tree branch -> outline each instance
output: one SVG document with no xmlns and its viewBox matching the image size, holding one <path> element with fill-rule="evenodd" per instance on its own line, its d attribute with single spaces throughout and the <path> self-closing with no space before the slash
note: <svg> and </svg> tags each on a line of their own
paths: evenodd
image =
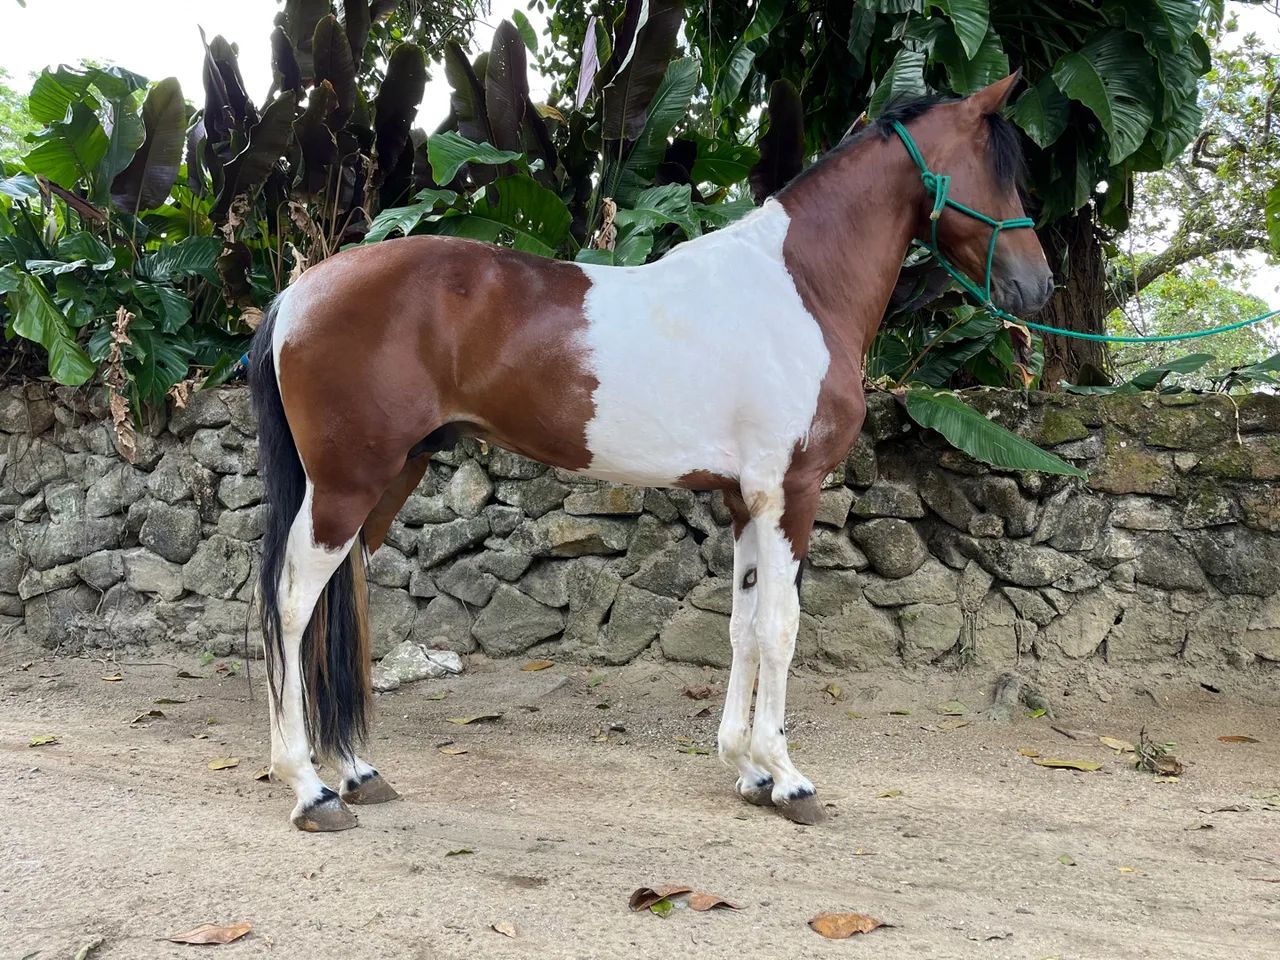
<svg viewBox="0 0 1280 960">
<path fill-rule="evenodd" d="M 1139 264 L 1136 270 L 1126 270 L 1111 286 L 1108 292 L 1109 308 L 1118 308 L 1163 275 L 1184 264 L 1204 257 L 1227 252 L 1236 252 L 1269 248 L 1267 237 L 1251 229 L 1252 225 L 1229 226 L 1217 232 L 1193 237 L 1177 236 L 1166 249 Z"/>
</svg>

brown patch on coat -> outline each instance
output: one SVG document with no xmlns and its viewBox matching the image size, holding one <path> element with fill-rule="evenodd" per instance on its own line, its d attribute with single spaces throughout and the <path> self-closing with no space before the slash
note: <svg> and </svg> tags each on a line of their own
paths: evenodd
<svg viewBox="0 0 1280 960">
<path fill-rule="evenodd" d="M 583 304 L 590 282 L 579 267 L 476 242 L 440 237 L 410 237 L 346 251 L 311 268 L 291 291 L 283 309 L 289 328 L 279 356 L 279 378 L 285 410 L 299 453 L 316 490 L 313 524 L 318 544 L 346 544 L 394 484 L 397 497 L 409 450 L 447 423 L 541 462 L 570 469 L 584 469 L 592 458 L 586 444 L 586 425 L 594 414 L 595 377 L 585 367 L 579 339 L 587 324 Z"/>
</svg>

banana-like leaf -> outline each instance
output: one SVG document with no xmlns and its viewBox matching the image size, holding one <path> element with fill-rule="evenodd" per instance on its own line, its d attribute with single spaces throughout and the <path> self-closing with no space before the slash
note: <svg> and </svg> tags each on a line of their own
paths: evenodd
<svg viewBox="0 0 1280 960">
<path fill-rule="evenodd" d="M 600 67 L 596 28 L 597 18 L 593 15 L 588 22 L 585 34 L 583 50 L 580 60 L 574 103 L 576 109 L 581 110 L 585 105 L 595 84 Z"/>
<path fill-rule="evenodd" d="M 25 173 L 20 173 L 5 177 L 0 177 L 0 196 L 5 196 L 15 200 L 26 200 L 33 199 L 39 196 L 39 188 L 36 181 L 32 175 Z"/>
<path fill-rule="evenodd" d="M 94 111 L 84 103 L 76 102 L 70 108 L 68 121 L 54 123 L 38 136 L 35 147 L 24 156 L 23 165 L 30 171 L 70 191 L 79 182 L 89 182 L 109 148 L 109 139 Z"/>
<path fill-rule="evenodd" d="M 789 80 L 781 79 L 772 83 L 767 111 L 768 129 L 758 141 L 759 161 L 748 174 L 755 202 L 759 204 L 781 188 L 802 170 L 805 146 L 803 104 L 798 90 Z"/>
<path fill-rule="evenodd" d="M 520 158 L 520 152 L 499 150 L 488 143 L 475 143 L 455 132 L 447 131 L 428 137 L 427 147 L 433 178 L 439 184 L 450 183 L 464 164 L 496 165 L 509 163 Z"/>
<path fill-rule="evenodd" d="M 1069 53 L 1059 59 L 1052 72 L 1055 83 L 1067 96 L 1082 103 L 1093 112 L 1101 123 L 1109 138 L 1108 160 L 1115 165 L 1135 152 L 1145 139 L 1152 122 L 1159 92 L 1157 75 L 1140 39 L 1128 31 L 1112 30 L 1097 36 L 1080 50 Z"/>
<path fill-rule="evenodd" d="M 756 8 L 741 37 L 734 45 L 724 63 L 717 74 L 713 102 L 717 111 L 736 100 L 755 60 L 756 55 L 763 46 L 761 42 L 776 27 L 781 18 L 785 6 L 782 0 L 757 0 Z"/>
<path fill-rule="evenodd" d="M 934 60 L 941 60 L 946 69 L 951 87 L 959 95 L 969 95 L 1009 75 L 1009 61 L 995 32 L 988 32 L 983 39 L 979 48 L 970 56 L 961 47 L 960 40 L 953 31 L 943 31 L 933 49 Z"/>
<path fill-rule="evenodd" d="M 652 96 L 643 128 L 621 168 L 608 156 L 603 196 L 616 196 L 626 206 L 634 195 L 651 183 L 668 147 L 668 139 L 673 128 L 686 115 L 698 81 L 699 69 L 697 62 L 689 57 L 672 61 L 667 67 L 662 82 Z"/>
<path fill-rule="evenodd" d="M 901 97 L 923 96 L 929 92 L 924 79 L 926 55 L 922 52 L 903 47 L 896 55 L 889 69 L 876 85 L 868 106 L 868 114 L 873 118 L 877 117 L 891 102 Z"/>
<path fill-rule="evenodd" d="M 708 182 L 720 186 L 731 186 L 743 182 L 760 159 L 758 151 L 752 145 L 710 139 L 695 133 L 691 136 L 697 147 L 697 154 L 691 170 L 692 180 L 696 183 Z"/>
<path fill-rule="evenodd" d="M 852 60 L 851 75 L 858 76 L 863 73 L 875 28 L 876 18 L 875 12 L 862 4 L 853 4 L 848 32 L 847 48 Z"/>
<path fill-rule="evenodd" d="M 1050 75 L 1044 75 L 1037 84 L 1026 90 L 1013 106 L 1012 119 L 1042 149 L 1055 142 L 1067 128 L 1069 113 L 1069 101 L 1055 85 Z"/>
<path fill-rule="evenodd" d="M 414 43 L 401 43 L 393 52 L 388 63 L 385 78 L 376 98 L 374 124 L 379 177 L 383 179 L 400 158 L 409 144 L 412 124 L 425 89 L 426 77 L 426 64 L 422 49 Z"/>
<path fill-rule="evenodd" d="M 651 233 L 629 231 L 618 239 L 613 250 L 586 248 L 580 249 L 575 257 L 575 262 L 609 266 L 638 266 L 645 262 L 652 250 L 654 239 Z"/>
<path fill-rule="evenodd" d="M 964 403 L 953 393 L 922 388 L 911 388 L 906 391 L 906 410 L 919 425 L 938 431 L 955 447 L 977 460 L 1005 469 L 1033 471 L 1086 478 L 1085 472 L 990 420 L 985 415 Z"/>
<path fill-rule="evenodd" d="M 632 206 L 619 210 L 614 220 L 620 229 L 628 227 L 640 231 L 653 231 L 667 224 L 675 225 L 689 238 L 698 237 L 701 232 L 700 222 L 693 208 L 690 184 L 670 184 L 645 190 L 637 196 Z"/>
<path fill-rule="evenodd" d="M 110 200 L 111 185 L 115 177 L 127 167 L 145 140 L 146 132 L 143 121 L 138 111 L 139 99 L 136 94 L 129 93 L 122 96 L 101 101 L 99 113 L 103 127 L 108 136 L 108 148 L 94 173 L 92 197 L 96 203 L 105 204 Z"/>
<path fill-rule="evenodd" d="M 371 27 L 371 11 L 367 0 L 343 0 L 344 22 L 353 62 L 358 72 L 363 62 L 364 53 Z"/>
<path fill-rule="evenodd" d="M 962 45 L 965 56 L 971 59 L 976 57 L 987 36 L 990 13 L 988 0 L 930 0 L 929 6 L 941 10 L 950 21 Z"/>
<path fill-rule="evenodd" d="M 292 42 L 282 27 L 276 26 L 272 33 L 270 41 L 272 53 L 272 66 L 275 89 L 282 91 L 287 90 L 299 93 L 303 91 L 302 74 Z"/>
<path fill-rule="evenodd" d="M 293 134 L 302 156 L 302 172 L 297 185 L 304 197 L 329 196 L 331 174 L 335 173 L 333 166 L 338 157 L 337 141 L 327 120 L 336 115 L 339 99 L 328 80 L 321 80 L 311 91 L 306 109 L 293 123 Z M 318 54 L 316 61 L 318 70 L 321 59 Z M 344 37 L 343 50 L 347 49 Z"/>
<path fill-rule="evenodd" d="M 349 40 L 334 16 L 330 14 L 319 21 L 316 26 L 313 42 L 314 81 L 317 88 L 326 81 L 336 95 L 336 105 L 328 121 L 332 129 L 337 130 L 345 127 L 353 113 L 356 103 L 357 86 L 356 67 L 352 59 Z"/>
<path fill-rule="evenodd" d="M 330 11 L 330 0 L 286 0 L 284 12 L 284 26 L 294 47 L 304 83 L 309 83 L 314 76 L 314 52 L 313 43 L 317 25 Z"/>
<path fill-rule="evenodd" d="M 514 249 L 553 258 L 556 251 L 568 236 L 572 214 L 556 194 L 540 185 L 525 173 L 499 179 L 485 188 L 484 199 L 474 203 L 471 212 L 465 215 L 444 217 L 436 224 L 440 233 L 494 242 L 510 237 Z"/>
<path fill-rule="evenodd" d="M 213 145 L 230 143 L 234 132 L 241 131 L 257 117 L 245 91 L 236 53 L 230 43 L 218 34 L 206 46 L 203 74 L 206 98 L 203 116 L 205 123 L 208 142 Z"/>
<path fill-rule="evenodd" d="M 451 110 L 456 119 L 458 132 L 464 137 L 474 142 L 492 142 L 493 136 L 485 106 L 485 89 L 480 77 L 457 43 L 449 42 L 445 47 L 445 74 L 451 88 Z"/>
<path fill-rule="evenodd" d="M 166 243 L 158 249 L 143 256 L 138 265 L 138 272 L 145 279 L 159 283 L 168 283 L 196 276 L 202 277 L 216 283 L 216 263 L 222 247 L 219 237 L 205 236 L 192 236 L 174 243 Z"/>
<path fill-rule="evenodd" d="M 645 0 L 647 14 L 638 25 L 631 44 L 619 61 L 619 67 L 603 91 L 603 109 L 602 134 L 608 140 L 637 139 L 643 131 L 651 101 L 660 85 L 676 48 L 676 39 L 683 17 L 683 4 L 676 0 Z M 615 58 L 621 46 L 615 45 Z"/>
<path fill-rule="evenodd" d="M 94 374 L 95 366 L 83 349 L 76 341 L 74 332 L 66 318 L 58 309 L 41 281 L 25 273 L 17 278 L 16 288 L 9 295 L 9 307 L 13 315 L 12 324 L 14 332 L 23 337 L 41 344 L 47 352 L 49 375 L 59 383 L 71 386 L 83 384 Z"/>
<path fill-rule="evenodd" d="M 1145 2 L 1134 2 L 1130 1 L 1107 4 L 1118 10 L 1127 29 L 1141 35 L 1153 55 L 1158 49 L 1178 50 L 1196 33 L 1200 20 L 1200 4 L 1193 0 L 1149 0 Z"/>
<path fill-rule="evenodd" d="M 492 136 L 491 143 L 501 150 L 520 151 L 523 142 L 522 130 L 529 93 L 525 47 L 518 31 L 510 21 L 503 20 L 499 25 L 493 38 L 484 86 L 485 92 L 485 106 Z"/>
<path fill-rule="evenodd" d="M 253 194 L 262 186 L 271 171 L 287 149 L 292 135 L 292 126 L 296 112 L 296 95 L 286 91 L 268 105 L 260 120 L 250 131 L 248 143 L 225 167 L 223 184 L 209 217 L 216 223 L 224 222 L 235 196 Z"/>
<path fill-rule="evenodd" d="M 186 109 L 179 81 L 175 78 L 168 78 L 156 84 L 148 93 L 142 109 L 145 139 L 129 164 L 111 183 L 111 199 L 117 209 L 136 215 L 140 212 L 162 206 L 176 181 L 182 159 L 185 135 Z"/>
<path fill-rule="evenodd" d="M 452 191 L 430 189 L 419 192 L 415 197 L 415 204 L 385 209 L 375 218 L 362 242 L 366 244 L 380 242 L 396 231 L 407 237 L 414 228 L 433 215 L 438 205 L 450 206 L 457 201 L 457 194 Z"/>
<path fill-rule="evenodd" d="M 80 102 L 92 107 L 95 99 L 93 89 L 106 99 L 115 99 L 145 88 L 148 81 L 139 75 L 118 67 L 92 67 L 80 70 L 61 65 L 57 70 L 46 69 L 37 78 L 27 99 L 27 111 L 34 120 L 46 125 L 67 120 L 68 111 L 73 103 Z"/>
</svg>

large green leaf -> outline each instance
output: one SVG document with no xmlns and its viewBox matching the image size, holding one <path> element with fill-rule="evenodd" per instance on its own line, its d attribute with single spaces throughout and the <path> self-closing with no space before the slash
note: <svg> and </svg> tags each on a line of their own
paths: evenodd
<svg viewBox="0 0 1280 960">
<path fill-rule="evenodd" d="M 23 273 L 18 279 L 17 287 L 9 296 L 9 306 L 13 314 L 13 329 L 18 335 L 41 344 L 47 350 L 49 375 L 59 383 L 72 386 L 83 384 L 94 374 L 95 366 L 89 357 L 76 341 L 72 327 L 53 302 L 42 282 Z"/>
<path fill-rule="evenodd" d="M 666 152 L 671 132 L 677 123 L 687 115 L 690 102 L 697 85 L 699 70 L 697 62 L 690 58 L 681 58 L 671 62 L 650 103 L 644 127 L 621 167 L 606 153 L 608 170 L 603 188 L 603 196 L 615 196 L 625 201 L 650 184 Z"/>
<path fill-rule="evenodd" d="M 166 78 L 150 89 L 143 105 L 142 118 L 145 129 L 145 139 L 127 167 L 116 176 L 111 185 L 111 200 L 119 210 L 136 215 L 164 204 L 176 179 L 182 158 L 185 137 L 186 109 L 179 82 L 176 78 Z"/>
<path fill-rule="evenodd" d="M 776 27 L 781 18 L 784 8 L 783 0 L 757 0 L 756 8 L 741 37 L 733 46 L 717 74 L 713 100 L 714 109 L 718 113 L 728 104 L 736 100 L 760 50 L 769 33 Z"/>
<path fill-rule="evenodd" d="M 0 177 L 0 195 L 16 200 L 27 200 L 36 198 L 41 194 L 36 180 L 28 173 L 18 173 L 11 176 Z"/>
<path fill-rule="evenodd" d="M 194 276 L 199 276 L 216 283 L 216 263 L 222 247 L 221 238 L 210 236 L 192 236 L 173 243 L 165 243 L 158 249 L 143 256 L 138 265 L 138 272 L 142 277 L 155 282 L 170 282 Z"/>
<path fill-rule="evenodd" d="M 1109 137 L 1109 161 L 1115 165 L 1133 153 L 1143 142 L 1152 123 L 1158 95 L 1158 78 L 1153 62 L 1137 36 L 1126 31 L 1110 30 L 1093 39 L 1082 49 L 1063 56 L 1053 68 L 1053 80 L 1066 95 L 1088 107 L 1102 124 Z"/>
<path fill-rule="evenodd" d="M 65 122 L 54 123 L 38 137 L 37 144 L 23 159 L 24 166 L 33 173 L 40 175 L 68 190 L 72 190 L 78 182 L 89 182 L 109 148 L 109 139 L 94 111 L 84 103 L 76 102 L 70 108 L 69 119 Z"/>
<path fill-rule="evenodd" d="M 512 20 L 523 42 L 530 53 L 537 54 L 538 50 L 538 44 L 537 33 L 525 13 L 517 9 L 512 11 Z"/>
<path fill-rule="evenodd" d="M 363 241 L 367 244 L 382 241 L 395 231 L 406 236 L 421 223 L 432 215 L 439 204 L 450 205 L 457 201 L 457 194 L 452 191 L 430 189 L 419 192 L 415 197 L 416 202 L 410 205 L 385 209 L 374 219 Z"/>
<path fill-rule="evenodd" d="M 629 231 L 617 240 L 614 250 L 587 248 L 580 249 L 575 257 L 576 262 L 610 266 L 637 266 L 643 264 L 652 250 L 654 239 L 650 233 Z"/>
<path fill-rule="evenodd" d="M 648 189 L 639 194 L 631 207 L 620 209 L 614 219 L 620 228 L 627 227 L 642 231 L 652 231 L 666 224 L 675 224 L 689 239 L 701 234 L 700 222 L 693 209 L 690 184 L 670 184 Z"/>
<path fill-rule="evenodd" d="M 519 152 L 500 150 L 488 143 L 475 143 L 452 130 L 430 135 L 427 141 L 428 158 L 432 169 L 432 178 L 439 184 L 449 184 L 464 164 L 498 165 L 517 160 L 522 156 Z"/>
<path fill-rule="evenodd" d="M 405 153 L 411 149 L 411 128 L 426 85 L 426 63 L 422 48 L 413 43 L 401 43 L 393 52 L 387 65 L 386 74 L 375 103 L 374 128 L 375 132 L 376 182 L 384 185 L 383 202 L 386 206 L 392 196 L 401 193 L 401 185 L 396 183 L 387 184 L 387 180 L 400 164 Z"/>
<path fill-rule="evenodd" d="M 922 96 L 929 92 L 924 79 L 926 56 L 923 52 L 909 49 L 904 47 L 896 55 L 889 69 L 876 85 L 868 107 L 868 112 L 871 117 L 876 117 L 893 101 L 902 97 Z"/>
<path fill-rule="evenodd" d="M 111 186 L 114 180 L 130 163 L 144 142 L 146 134 L 143 120 L 138 111 L 139 99 L 137 94 L 131 92 L 101 101 L 99 111 L 102 124 L 108 136 L 108 148 L 94 173 L 92 200 L 103 206 L 110 200 Z"/>
<path fill-rule="evenodd" d="M 1044 148 L 1056 141 L 1067 128 L 1069 117 L 1069 101 L 1055 85 L 1051 76 L 1045 75 L 1037 84 L 1026 90 L 1013 106 L 1012 118 L 1038 147 Z"/>
<path fill-rule="evenodd" d="M 296 111 L 296 95 L 289 90 L 279 96 L 267 107 L 258 123 L 250 131 L 248 143 L 225 167 L 223 187 L 209 216 L 215 222 L 222 222 L 226 217 L 232 202 L 238 195 L 251 195 L 257 191 L 285 152 L 292 138 L 292 126 Z"/>
<path fill-rule="evenodd" d="M 284 25 L 293 44 L 304 81 L 308 80 L 314 76 L 313 45 L 317 25 L 330 11 L 330 0 L 286 0 L 284 12 Z"/>
<path fill-rule="evenodd" d="M 515 249 L 552 258 L 567 238 L 572 217 L 569 210 L 557 195 L 539 184 L 525 173 L 499 179 L 486 187 L 483 199 L 475 202 L 470 213 L 442 218 L 436 225 L 441 233 L 495 242 L 509 237 Z"/>
<path fill-rule="evenodd" d="M 329 122 L 338 106 L 338 97 L 328 80 L 320 80 L 310 93 L 306 109 L 293 123 L 293 136 L 301 156 L 301 174 L 294 180 L 300 194 L 306 198 L 330 196 L 338 153 L 337 141 Z M 322 58 L 317 55 L 316 62 L 320 64 Z M 342 41 L 345 50 L 346 44 L 345 37 Z"/>
<path fill-rule="evenodd" d="M 485 107 L 485 93 L 483 82 L 462 50 L 455 42 L 446 43 L 444 54 L 445 74 L 451 88 L 451 109 L 462 136 L 474 142 L 492 142 L 493 137 Z"/>
<path fill-rule="evenodd" d="M 1141 35 L 1149 48 L 1154 52 L 1157 48 L 1178 49 L 1195 34 L 1200 21 L 1200 4 L 1195 0 L 1109 0 L 1104 5 L 1104 10 L 1112 21 L 1122 23 L 1128 29 Z"/>
<path fill-rule="evenodd" d="M 968 58 L 975 58 L 988 36 L 988 24 L 990 14 L 988 0 L 930 0 L 929 6 L 940 10 L 945 13 L 950 20 Z"/>
<path fill-rule="evenodd" d="M 730 186 L 743 182 L 760 159 L 758 151 L 749 144 L 710 139 L 695 133 L 691 137 L 697 145 L 697 154 L 691 174 L 695 183 L 709 182 L 719 186 Z"/>
<path fill-rule="evenodd" d="M 953 393 L 921 388 L 912 388 L 906 391 L 906 408 L 912 419 L 924 427 L 936 430 L 958 449 L 978 460 L 1004 469 L 1034 471 L 1085 478 L 1085 472 L 990 420 L 983 414 L 959 400 Z"/>
<path fill-rule="evenodd" d="M 667 67 L 675 51 L 677 34 L 683 18 L 683 4 L 677 0 L 645 0 L 633 40 L 620 60 L 618 68 L 603 90 L 602 127 L 603 136 L 608 140 L 637 139 L 643 131 L 651 102 L 666 73 Z"/>
<path fill-rule="evenodd" d="M 942 32 L 934 47 L 934 59 L 942 62 L 946 69 L 951 87 L 958 94 L 967 95 L 977 91 L 1009 75 L 1009 60 L 1002 47 L 1000 40 L 994 32 L 988 32 L 977 51 L 969 59 L 954 32 Z"/>
<path fill-rule="evenodd" d="M 64 121 L 72 104 L 80 101 L 93 108 L 98 106 L 92 90 L 109 99 L 119 98 L 146 87 L 148 81 L 139 75 L 118 67 L 92 67 L 80 70 L 61 65 L 55 72 L 46 68 L 36 80 L 27 101 L 27 110 L 33 119 L 45 125 Z"/>
</svg>

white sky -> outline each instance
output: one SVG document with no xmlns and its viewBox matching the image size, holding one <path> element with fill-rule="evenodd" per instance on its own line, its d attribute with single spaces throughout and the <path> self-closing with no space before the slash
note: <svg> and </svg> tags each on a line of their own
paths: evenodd
<svg viewBox="0 0 1280 960">
<path fill-rule="evenodd" d="M 219 33 L 240 47 L 240 64 L 250 96 L 260 104 L 271 84 L 269 37 L 279 5 L 271 0 L 28 0 L 24 9 L 13 0 L 0 0 L 0 64 L 23 89 L 28 74 L 59 62 L 75 63 L 82 59 L 113 62 L 155 80 L 176 75 L 188 100 L 202 101 L 200 25 L 210 37 Z M 1276 5 L 1250 6 L 1232 2 L 1229 7 L 1239 13 L 1242 31 L 1255 31 L 1280 52 L 1280 19 L 1272 11 Z M 1246 284 L 1248 291 L 1280 307 L 1280 268 L 1268 266 L 1260 252 L 1245 257 L 1253 271 Z M 448 114 L 449 90 L 441 69 L 435 69 L 418 116 L 418 125 L 430 130 Z M 487 48 L 494 27 L 514 9 L 526 10 L 525 0 L 492 0 L 492 14 L 476 32 L 476 49 Z M 531 76 L 534 100 L 546 94 Z M 540 32 L 544 17 L 528 12 Z"/>
</svg>

